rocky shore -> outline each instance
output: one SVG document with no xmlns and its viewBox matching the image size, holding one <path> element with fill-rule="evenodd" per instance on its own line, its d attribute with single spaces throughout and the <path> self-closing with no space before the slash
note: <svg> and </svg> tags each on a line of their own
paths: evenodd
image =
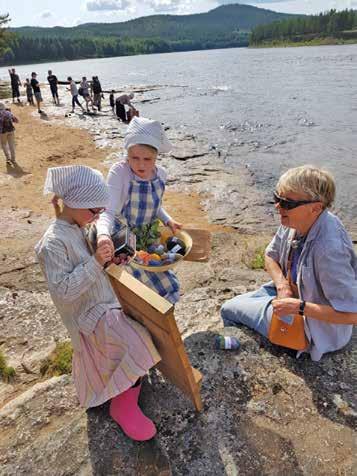
<svg viewBox="0 0 357 476">
<path fill-rule="evenodd" d="M 68 102 L 61 107 L 50 106 L 46 95 L 46 116 L 41 116 L 26 106 L 12 108 L 20 121 L 17 130 L 18 169 L 7 170 L 4 161 L 0 164 L 1 204 L 0 249 L 0 349 L 17 374 L 7 382 L 0 380 L 0 475 L 129 475 L 167 476 L 200 475 L 337 475 L 352 476 L 356 470 L 357 374 L 356 331 L 352 342 L 345 350 L 326 357 L 320 363 L 313 363 L 306 356 L 296 360 L 294 353 L 273 347 L 265 340 L 247 329 L 223 330 L 219 315 L 219 308 L 225 300 L 237 294 L 254 289 L 268 279 L 265 271 L 251 268 L 257 251 L 269 241 L 277 224 L 270 206 L 254 185 L 254 178 L 246 168 L 232 170 L 226 167 L 230 152 L 219 153 L 192 135 L 168 129 L 168 133 L 175 145 L 174 152 L 159 159 L 170 175 L 165 205 L 174 217 L 186 224 L 209 229 L 213 236 L 212 254 L 209 263 L 184 263 L 177 268 L 182 286 L 182 297 L 174 312 L 191 361 L 203 374 L 202 394 L 205 410 L 197 415 L 189 401 L 157 372 L 153 371 L 145 385 L 142 400 L 145 411 L 157 424 L 159 436 L 149 443 L 135 443 L 127 440 L 108 414 L 107 404 L 85 413 L 78 405 L 70 375 L 44 377 L 41 372 L 42 364 L 54 350 L 58 342 L 66 341 L 68 337 L 50 299 L 33 252 L 33 246 L 51 221 L 52 211 L 47 199 L 42 196 L 43 179 L 49 166 L 80 163 L 95 167 L 106 173 L 111 164 L 121 156 L 124 126 L 119 124 L 108 109 L 97 115 L 68 115 Z M 213 350 L 214 334 L 229 331 L 241 340 L 241 350 L 232 352 Z M 138 101 L 151 100 L 144 89 L 138 96 Z"/>
</svg>

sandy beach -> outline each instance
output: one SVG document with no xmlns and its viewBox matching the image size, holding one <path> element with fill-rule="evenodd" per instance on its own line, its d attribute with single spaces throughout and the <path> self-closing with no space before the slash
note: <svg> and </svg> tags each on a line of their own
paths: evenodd
<svg viewBox="0 0 357 476">
<path fill-rule="evenodd" d="M 162 156 L 160 163 L 167 169 L 169 178 L 164 204 L 171 215 L 185 224 L 211 231 L 213 239 L 212 253 L 209 263 L 184 263 L 177 268 L 182 287 L 182 297 L 174 312 L 192 364 L 203 373 L 202 397 L 205 409 L 198 416 L 188 400 L 155 370 L 144 388 L 144 410 L 157 424 L 158 436 L 154 441 L 139 445 L 127 440 L 109 417 L 107 404 L 86 413 L 79 407 L 70 375 L 46 377 L 41 374 L 41 365 L 68 336 L 52 304 L 33 252 L 33 247 L 52 219 L 52 206 L 42 193 L 47 167 L 61 165 L 82 164 L 97 168 L 106 174 L 110 166 L 122 153 L 121 146 L 124 128 L 109 117 L 110 125 L 105 127 L 95 118 L 65 117 L 68 105 L 56 110 L 45 96 L 47 117 L 42 118 L 28 106 L 12 106 L 13 112 L 20 120 L 16 128 L 18 169 L 7 169 L 4 158 L 0 163 L 1 209 L 0 245 L 0 348 L 17 373 L 11 382 L 0 381 L 0 475 L 38 474 L 43 475 L 192 475 L 336 475 L 352 476 L 355 464 L 353 446 L 357 413 L 355 388 L 357 383 L 356 340 L 344 350 L 315 363 L 304 357 L 298 361 L 292 353 L 272 346 L 256 334 L 246 329 L 236 329 L 234 334 L 241 342 L 240 352 L 220 352 L 213 349 L 214 335 L 224 332 L 218 311 L 225 300 L 238 294 L 255 289 L 269 278 L 262 269 L 252 269 L 251 262 L 258 249 L 269 241 L 277 222 L 256 189 L 248 170 L 238 169 L 233 173 L 225 168 L 225 157 L 218 156 L 197 138 L 168 129 L 168 133 L 175 145 L 173 155 Z"/>
</svg>

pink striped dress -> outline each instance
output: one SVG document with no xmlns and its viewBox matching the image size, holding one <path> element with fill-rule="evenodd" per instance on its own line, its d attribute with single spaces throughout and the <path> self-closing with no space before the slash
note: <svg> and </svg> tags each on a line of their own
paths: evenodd
<svg viewBox="0 0 357 476">
<path fill-rule="evenodd" d="M 150 368 L 160 361 L 160 357 L 147 330 L 143 326 L 124 314 L 120 309 L 120 305 L 103 268 L 91 254 L 81 229 L 58 218 L 49 228 L 35 248 L 41 268 L 45 276 L 52 299 L 71 337 L 74 350 L 72 373 L 80 404 L 86 408 L 97 406 L 130 388 L 138 378 L 144 376 Z"/>
<path fill-rule="evenodd" d="M 120 309 L 112 309 L 102 316 L 91 336 L 80 334 L 80 352 L 74 352 L 73 361 L 73 376 L 80 404 L 86 408 L 97 406 L 130 388 L 138 379 L 146 374 L 148 370 L 160 361 L 160 357 L 154 345 L 148 332 L 143 326 L 127 316 Z"/>
</svg>

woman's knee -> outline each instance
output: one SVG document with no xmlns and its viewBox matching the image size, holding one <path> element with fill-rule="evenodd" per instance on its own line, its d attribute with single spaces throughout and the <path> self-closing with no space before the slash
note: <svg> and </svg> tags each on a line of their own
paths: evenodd
<svg viewBox="0 0 357 476">
<path fill-rule="evenodd" d="M 238 323 L 240 322 L 239 315 L 239 311 L 235 303 L 235 298 L 232 299 L 228 301 L 227 301 L 222 305 L 221 310 L 221 317 L 223 321 L 223 323 L 225 327 L 235 325 L 233 324 Z"/>
</svg>

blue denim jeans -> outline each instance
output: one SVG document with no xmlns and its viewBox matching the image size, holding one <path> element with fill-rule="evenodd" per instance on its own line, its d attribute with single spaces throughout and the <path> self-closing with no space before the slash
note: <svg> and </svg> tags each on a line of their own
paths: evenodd
<svg viewBox="0 0 357 476">
<path fill-rule="evenodd" d="M 272 313 L 271 301 L 276 298 L 277 292 L 275 286 L 270 283 L 266 284 L 256 291 L 251 292 L 237 296 L 224 303 L 221 309 L 221 315 L 225 327 L 241 325 L 244 325 L 252 329 L 266 337 L 268 336 Z"/>
</svg>

